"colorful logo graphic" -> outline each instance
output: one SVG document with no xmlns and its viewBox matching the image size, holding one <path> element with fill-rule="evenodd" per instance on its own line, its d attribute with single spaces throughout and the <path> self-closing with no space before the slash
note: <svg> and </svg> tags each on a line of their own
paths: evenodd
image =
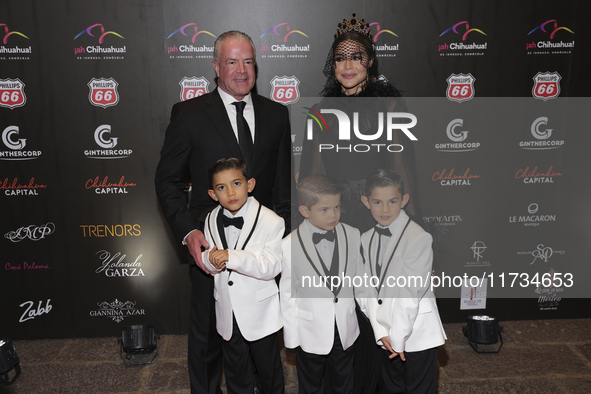
<svg viewBox="0 0 591 394">
<path fill-rule="evenodd" d="M 208 93 L 209 81 L 204 77 L 197 77 L 185 77 L 178 83 L 181 87 L 180 97 L 181 101 L 185 101 L 202 95 Z"/>
<path fill-rule="evenodd" d="M 299 99 L 300 95 L 298 87 L 300 82 L 295 76 L 288 77 L 284 75 L 283 77 L 276 76 L 269 82 L 272 86 L 271 97 L 272 100 L 281 103 L 285 105 L 297 102 Z"/>
<path fill-rule="evenodd" d="M 287 42 L 289 36 L 296 33 L 304 36 L 308 38 L 310 38 L 305 33 L 299 30 L 291 30 L 291 29 L 288 23 L 281 23 L 277 25 L 268 30 L 264 33 L 262 34 L 260 38 L 262 38 L 269 33 L 273 32 L 276 36 L 280 36 L 284 33 L 279 33 L 278 30 L 280 27 L 285 26 L 285 28 L 281 28 L 281 30 L 285 30 L 287 32 L 286 33 L 283 38 L 283 42 Z"/>
<path fill-rule="evenodd" d="M 5 34 L 3 39 L 3 43 L 7 45 L 8 39 L 11 35 L 15 35 L 15 34 L 23 37 L 27 39 L 29 39 L 29 37 L 28 37 L 22 33 L 15 31 L 10 32 L 8 27 L 6 24 L 0 23 L 0 27 L 4 27 Z"/>
<path fill-rule="evenodd" d="M 19 79 L 18 78 L 14 79 L 0 79 L 0 107 L 4 107 L 12 109 L 24 106 L 26 102 L 26 97 L 24 92 L 24 88 L 25 84 Z"/>
<path fill-rule="evenodd" d="M 486 36 L 487 34 L 482 31 L 482 30 L 474 28 L 470 29 L 469 27 L 469 23 L 466 21 L 462 21 L 455 24 L 440 34 L 439 38 L 440 37 L 451 31 L 456 34 L 461 35 L 462 35 L 462 41 L 466 41 L 468 34 L 472 32 L 476 32 Z M 464 25 L 465 30 L 462 34 L 462 32 L 458 31 L 458 27 L 462 25 Z"/>
<path fill-rule="evenodd" d="M 539 72 L 533 77 L 534 83 L 532 90 L 532 94 L 534 98 L 546 101 L 558 97 L 560 93 L 560 83 L 561 77 L 558 72 Z"/>
<path fill-rule="evenodd" d="M 173 36 L 178 33 L 183 34 L 181 35 L 189 37 L 189 34 L 193 34 L 190 42 L 195 43 L 197 36 L 203 33 L 209 35 L 214 38 L 218 38 L 215 35 L 208 31 L 200 31 L 195 23 L 190 23 L 180 27 L 180 28 L 176 30 L 167 37 L 167 40 Z"/>
<path fill-rule="evenodd" d="M 471 100 L 474 96 L 475 92 L 474 86 L 475 78 L 469 73 L 467 74 L 451 74 L 447 79 L 448 85 L 446 95 L 449 100 L 459 102 Z"/>
<path fill-rule="evenodd" d="M 115 106 L 119 101 L 119 97 L 117 89 L 118 83 L 112 78 L 104 79 L 106 78 L 93 78 L 88 82 L 89 90 L 89 100 L 92 105 L 102 107 L 105 109 L 110 106 Z"/>
<path fill-rule="evenodd" d="M 104 38 L 108 35 L 114 35 L 122 39 L 124 39 L 124 37 L 117 33 L 113 31 L 105 31 L 104 25 L 100 24 L 95 24 L 88 27 L 75 36 L 74 40 L 86 33 L 87 34 L 92 37 L 96 37 L 95 34 L 99 34 L 99 33 L 96 32 L 96 27 L 100 27 L 99 43 L 99 44 L 103 44 Z M 95 30 L 95 32 L 93 35 L 93 30 Z"/>
<path fill-rule="evenodd" d="M 550 34 L 550 39 L 553 39 L 558 31 L 563 30 L 565 30 L 570 33 L 575 34 L 572 30 L 566 27 L 558 27 L 558 24 L 556 20 L 551 19 L 543 23 L 532 30 L 527 34 L 528 36 L 538 30 Z"/>
<path fill-rule="evenodd" d="M 372 22 L 371 24 L 370 22 L 370 27 L 375 25 L 376 27 L 376 33 L 373 38 L 373 42 L 377 42 L 378 38 L 381 34 L 386 33 L 397 37 L 399 36 L 390 30 L 382 30 L 379 23 L 377 22 Z"/>
</svg>

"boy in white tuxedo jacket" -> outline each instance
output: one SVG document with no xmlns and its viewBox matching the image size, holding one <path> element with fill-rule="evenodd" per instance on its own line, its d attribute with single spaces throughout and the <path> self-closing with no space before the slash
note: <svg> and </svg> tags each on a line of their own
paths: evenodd
<svg viewBox="0 0 591 394">
<path fill-rule="evenodd" d="M 306 219 L 301 225 L 283 240 L 282 274 L 280 281 L 281 305 L 284 323 L 284 343 L 287 348 L 296 348 L 296 361 L 300 393 L 324 393 L 325 387 L 324 375 L 329 372 L 332 392 L 342 394 L 353 393 L 354 385 L 353 372 L 354 344 L 360 332 L 355 311 L 354 287 L 346 278 L 352 279 L 359 274 L 360 254 L 360 236 L 358 230 L 345 224 L 339 223 L 341 190 L 335 182 L 322 175 L 312 175 L 298 183 L 298 198 L 299 210 Z"/>
<path fill-rule="evenodd" d="M 446 337 L 439 315 L 434 295 L 430 288 L 430 276 L 432 268 L 432 237 L 408 217 L 402 208 L 408 203 L 409 195 L 405 194 L 401 176 L 392 170 L 379 170 L 366 180 L 366 194 L 361 200 L 379 224 L 362 235 L 362 247 L 364 259 L 371 275 L 378 278 L 378 285 L 374 290 L 374 296 L 366 299 L 366 305 L 377 343 L 385 349 L 379 355 L 382 366 L 382 382 L 381 393 L 435 393 L 437 372 L 437 346 L 444 344 Z"/>
<path fill-rule="evenodd" d="M 202 254 L 204 264 L 214 277 L 214 294 L 217 330 L 223 339 L 224 368 L 229 393 L 253 393 L 255 383 L 253 377 L 250 353 L 256 367 L 263 393 L 284 393 L 283 372 L 278 348 L 277 333 L 283 325 L 282 321 L 278 290 L 275 278 L 281 271 L 281 241 L 284 230 L 284 221 L 272 211 L 263 206 L 253 197 L 248 197 L 255 184 L 254 178 L 249 179 L 243 162 L 234 158 L 225 158 L 217 161 L 209 171 L 210 186 L 209 195 L 221 204 L 206 217 L 204 233 L 209 246 Z"/>
</svg>

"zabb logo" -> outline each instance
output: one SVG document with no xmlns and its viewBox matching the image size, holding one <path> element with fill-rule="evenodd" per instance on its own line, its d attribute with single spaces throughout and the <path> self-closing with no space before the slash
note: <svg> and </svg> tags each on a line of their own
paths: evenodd
<svg viewBox="0 0 591 394">
<path fill-rule="evenodd" d="M 271 96 L 271 100 L 281 103 L 285 105 L 297 102 L 300 96 L 298 87 L 300 82 L 295 76 L 288 77 L 284 75 L 283 77 L 275 76 L 270 82 L 272 87 Z"/>
<path fill-rule="evenodd" d="M 41 155 L 42 151 L 34 151 L 24 150 L 26 143 L 26 138 L 19 139 L 19 126 L 7 126 L 2 133 L 2 141 L 6 147 L 10 149 L 9 151 L 0 151 L 0 160 L 28 160 L 37 159 Z"/>
<path fill-rule="evenodd" d="M 119 95 L 117 90 L 118 84 L 113 78 L 93 78 L 88 82 L 89 90 L 89 100 L 92 105 L 102 107 L 105 109 L 110 106 L 115 106 L 119 101 Z"/>
<path fill-rule="evenodd" d="M 480 146 L 480 142 L 464 142 L 468 137 L 469 131 L 462 129 L 463 125 L 463 119 L 454 119 L 446 126 L 446 134 L 450 141 L 453 142 L 435 144 L 436 150 L 442 152 L 454 152 L 452 153 L 474 151 Z"/>
<path fill-rule="evenodd" d="M 85 150 L 84 154 L 87 158 L 94 159 L 120 159 L 129 157 L 132 153 L 132 149 L 114 149 L 118 143 L 118 137 L 111 137 L 111 126 L 106 124 L 98 126 L 94 133 L 94 139 L 97 145 L 104 149 L 92 150 Z"/>
<path fill-rule="evenodd" d="M 26 102 L 26 97 L 24 92 L 24 88 L 25 84 L 19 79 L 18 78 L 14 79 L 0 79 L 0 107 L 4 107 L 12 109 L 24 106 Z"/>
</svg>

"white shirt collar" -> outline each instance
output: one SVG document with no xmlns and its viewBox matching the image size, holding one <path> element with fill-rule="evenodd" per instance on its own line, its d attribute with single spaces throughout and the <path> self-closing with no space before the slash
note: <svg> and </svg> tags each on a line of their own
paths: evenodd
<svg viewBox="0 0 591 394">
<path fill-rule="evenodd" d="M 218 87 L 217 89 L 223 102 L 225 106 L 232 106 L 232 103 L 238 101 L 243 101 L 245 102 L 247 106 L 252 106 L 252 98 L 250 93 L 245 96 L 242 100 L 237 100 L 232 96 L 220 88 Z"/>
</svg>

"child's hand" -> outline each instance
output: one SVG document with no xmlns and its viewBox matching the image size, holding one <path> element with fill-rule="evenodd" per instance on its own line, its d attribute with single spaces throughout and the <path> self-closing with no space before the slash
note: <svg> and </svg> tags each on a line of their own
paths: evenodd
<svg viewBox="0 0 591 394">
<path fill-rule="evenodd" d="M 399 353 L 395 352 L 391 346 L 388 336 L 384 336 L 386 337 L 381 338 L 383 345 L 387 350 L 391 352 L 391 355 L 388 357 L 391 359 L 395 358 L 396 356 L 400 356 L 401 360 L 405 362 L 405 357 L 403 352 Z"/>
<path fill-rule="evenodd" d="M 228 251 L 226 250 L 217 250 L 217 246 L 214 246 L 210 252 L 209 257 L 209 259 L 213 266 L 221 270 L 225 269 L 227 260 L 228 260 Z"/>
</svg>

